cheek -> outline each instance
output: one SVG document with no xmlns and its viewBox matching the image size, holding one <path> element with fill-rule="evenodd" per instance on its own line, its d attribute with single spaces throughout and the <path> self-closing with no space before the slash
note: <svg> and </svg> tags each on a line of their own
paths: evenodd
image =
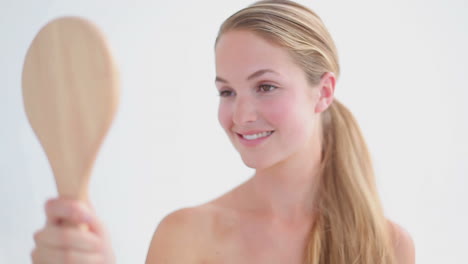
<svg viewBox="0 0 468 264">
<path fill-rule="evenodd" d="M 218 108 L 218 120 L 223 129 L 228 130 L 230 129 L 232 117 L 232 112 L 230 108 L 226 103 L 220 102 Z"/>
<path fill-rule="evenodd" d="M 297 116 L 296 101 L 292 98 L 280 97 L 275 100 L 270 101 L 265 109 L 267 109 L 267 112 L 265 116 L 268 116 L 269 121 L 279 128 L 283 128 L 296 122 Z"/>
<path fill-rule="evenodd" d="M 293 98 L 283 98 L 270 103 L 272 104 L 267 108 L 269 109 L 267 114 L 269 120 L 276 128 L 280 130 L 282 135 L 286 136 L 291 139 L 292 138 L 301 139 L 307 136 L 310 126 L 312 122 L 313 112 L 312 106 L 303 102 L 292 97 Z"/>
</svg>

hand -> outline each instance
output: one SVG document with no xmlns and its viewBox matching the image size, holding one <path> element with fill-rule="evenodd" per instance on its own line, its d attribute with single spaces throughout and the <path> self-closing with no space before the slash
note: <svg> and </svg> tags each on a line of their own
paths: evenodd
<svg viewBox="0 0 468 264">
<path fill-rule="evenodd" d="M 115 259 L 112 250 L 109 237 L 104 227 L 97 217 L 89 204 L 79 201 L 62 198 L 50 199 L 46 204 L 45 209 L 47 217 L 47 222 L 45 227 L 34 234 L 34 238 L 36 246 L 31 253 L 33 264 L 115 264 Z"/>
</svg>

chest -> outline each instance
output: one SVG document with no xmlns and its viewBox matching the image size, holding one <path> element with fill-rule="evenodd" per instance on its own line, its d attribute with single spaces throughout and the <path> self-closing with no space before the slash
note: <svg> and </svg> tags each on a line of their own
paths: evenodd
<svg viewBox="0 0 468 264">
<path fill-rule="evenodd" d="M 233 228 L 225 232 L 222 236 L 218 236 L 207 247 L 206 257 L 199 263 L 208 264 L 215 263 L 222 264 L 239 264 L 237 263 L 254 264 L 282 264 L 286 263 L 291 264 L 303 264 L 305 249 L 308 242 L 308 228 L 304 227 L 273 228 L 260 225 L 253 223 L 244 223 L 244 224 Z"/>
</svg>

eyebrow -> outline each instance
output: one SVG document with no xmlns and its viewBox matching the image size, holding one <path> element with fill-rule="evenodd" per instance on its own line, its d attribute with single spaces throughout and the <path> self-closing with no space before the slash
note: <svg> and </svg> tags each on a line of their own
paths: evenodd
<svg viewBox="0 0 468 264">
<path fill-rule="evenodd" d="M 255 72 L 249 76 L 248 75 L 247 80 L 250 80 L 258 77 L 264 74 L 268 73 L 272 73 L 278 75 L 280 74 L 270 69 L 262 69 Z M 215 81 L 216 82 L 228 83 L 228 81 L 218 76 L 216 76 Z"/>
</svg>

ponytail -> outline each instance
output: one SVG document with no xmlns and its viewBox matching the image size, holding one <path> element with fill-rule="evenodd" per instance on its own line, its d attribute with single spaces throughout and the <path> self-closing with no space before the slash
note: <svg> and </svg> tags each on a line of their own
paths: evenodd
<svg viewBox="0 0 468 264">
<path fill-rule="evenodd" d="M 356 120 L 345 106 L 336 99 L 322 115 L 323 141 L 322 172 L 320 182 L 320 188 L 319 213 L 312 230 L 306 254 L 308 263 L 313 264 L 361 263 L 372 264 L 390 264 L 394 263 L 387 222 L 380 204 L 376 188 L 370 156 L 365 142 Z"/>
</svg>

